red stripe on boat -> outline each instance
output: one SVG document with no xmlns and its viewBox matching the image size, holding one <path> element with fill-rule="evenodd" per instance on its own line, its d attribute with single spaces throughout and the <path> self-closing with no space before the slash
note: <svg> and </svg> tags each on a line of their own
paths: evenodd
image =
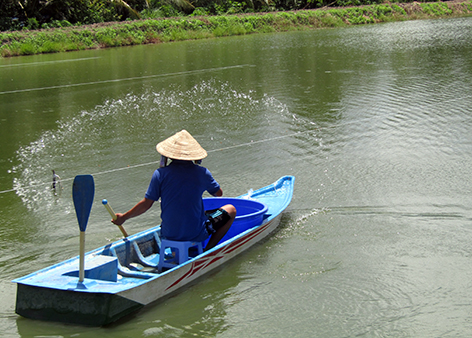
<svg viewBox="0 0 472 338">
<path fill-rule="evenodd" d="M 190 277 L 199 271 L 209 266 L 223 258 L 225 254 L 230 253 L 242 246 L 267 229 L 272 222 L 272 221 L 261 226 L 257 229 L 238 239 L 224 247 L 214 251 L 202 258 L 192 262 L 190 269 L 180 278 L 168 287 L 167 286 L 166 291 L 180 283 L 183 280 Z M 224 255 L 219 255 L 221 253 Z"/>
</svg>

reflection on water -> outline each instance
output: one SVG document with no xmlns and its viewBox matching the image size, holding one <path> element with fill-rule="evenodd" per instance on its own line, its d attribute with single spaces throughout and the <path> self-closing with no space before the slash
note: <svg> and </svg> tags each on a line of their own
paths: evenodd
<svg viewBox="0 0 472 338">
<path fill-rule="evenodd" d="M 288 173 L 297 176 L 294 198 L 276 234 L 219 271 L 163 303 L 152 306 L 108 328 L 86 328 L 25 320 L 13 315 L 13 296 L 1 308 L 0 328 L 12 336 L 127 336 L 310 337 L 381 336 L 407 337 L 470 336 L 469 314 L 472 300 L 468 292 L 472 278 L 470 256 L 472 206 L 470 171 L 472 164 L 471 69 L 472 19 L 417 21 L 308 32 L 261 35 L 61 55 L 36 56 L 26 60 L 36 65 L 0 68 L 11 83 L 2 82 L 2 91 L 57 86 L 57 90 L 0 95 L 1 158 L 0 186 L 10 189 L 13 180 L 14 193 L 0 193 L 0 216 L 4 221 L 0 231 L 0 266 L 3 294 L 15 294 L 9 280 L 78 254 L 78 230 L 71 199 L 71 181 L 76 174 L 90 173 L 95 175 L 97 204 L 106 197 L 117 211 L 126 210 L 142 198 L 153 170 L 159 165 L 154 144 L 183 128 L 189 130 L 210 154 L 203 162 L 221 183 L 226 196 L 236 196 L 258 188 Z M 120 232 L 109 224 L 109 216 L 101 206 L 93 207 L 87 231 L 87 250 L 120 238 Z M 125 224 L 129 234 L 159 223 L 157 208 Z M 61 177 L 63 190 L 51 191 L 52 169 Z M 98 82 L 92 89 L 73 84 Z M 33 68 L 31 79 L 19 70 Z M 63 58 L 81 62 L 56 62 Z"/>
</svg>

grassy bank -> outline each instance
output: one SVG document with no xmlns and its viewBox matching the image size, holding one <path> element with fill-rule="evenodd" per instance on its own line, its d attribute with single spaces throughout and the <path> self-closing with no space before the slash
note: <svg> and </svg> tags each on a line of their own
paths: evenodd
<svg viewBox="0 0 472 338">
<path fill-rule="evenodd" d="M 2 57 L 92 49 L 196 39 L 203 39 L 224 36 L 311 29 L 407 20 L 468 16 L 472 15 L 472 0 L 461 2 L 446 2 L 395 4 L 390 3 L 358 7 L 309 10 L 238 15 L 198 17 L 171 18 L 134 21 L 87 26 L 59 28 L 54 29 L 27 31 L 5 32 L 0 33 L 1 46 L 0 51 Z"/>
</svg>

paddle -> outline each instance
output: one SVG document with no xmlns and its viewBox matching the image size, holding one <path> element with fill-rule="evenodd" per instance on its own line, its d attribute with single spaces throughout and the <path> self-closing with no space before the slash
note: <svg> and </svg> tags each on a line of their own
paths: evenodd
<svg viewBox="0 0 472 338">
<path fill-rule="evenodd" d="M 77 175 L 73 182 L 73 199 L 80 230 L 80 249 L 79 272 L 79 283 L 84 281 L 85 270 L 84 266 L 85 254 L 85 232 L 91 209 L 94 197 L 94 189 L 95 191 L 93 175 Z"/>
<path fill-rule="evenodd" d="M 115 219 L 116 221 L 117 217 L 115 213 L 111 207 L 106 199 L 104 199 L 103 198 L 102 203 L 105 207 L 111 216 L 114 221 Z M 129 236 L 125 230 L 122 225 L 118 225 L 119 228 L 125 238 Z"/>
</svg>

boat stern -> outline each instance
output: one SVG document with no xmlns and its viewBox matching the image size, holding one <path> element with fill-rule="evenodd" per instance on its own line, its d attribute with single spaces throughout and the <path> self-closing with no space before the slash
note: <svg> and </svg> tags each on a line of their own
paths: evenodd
<svg viewBox="0 0 472 338">
<path fill-rule="evenodd" d="M 15 313 L 27 318 L 51 321 L 64 322 L 92 326 L 102 326 L 113 322 L 122 317 L 142 308 L 143 304 L 138 303 L 115 294 L 100 293 L 78 292 L 74 290 L 65 290 L 34 286 L 18 283 Z"/>
</svg>

